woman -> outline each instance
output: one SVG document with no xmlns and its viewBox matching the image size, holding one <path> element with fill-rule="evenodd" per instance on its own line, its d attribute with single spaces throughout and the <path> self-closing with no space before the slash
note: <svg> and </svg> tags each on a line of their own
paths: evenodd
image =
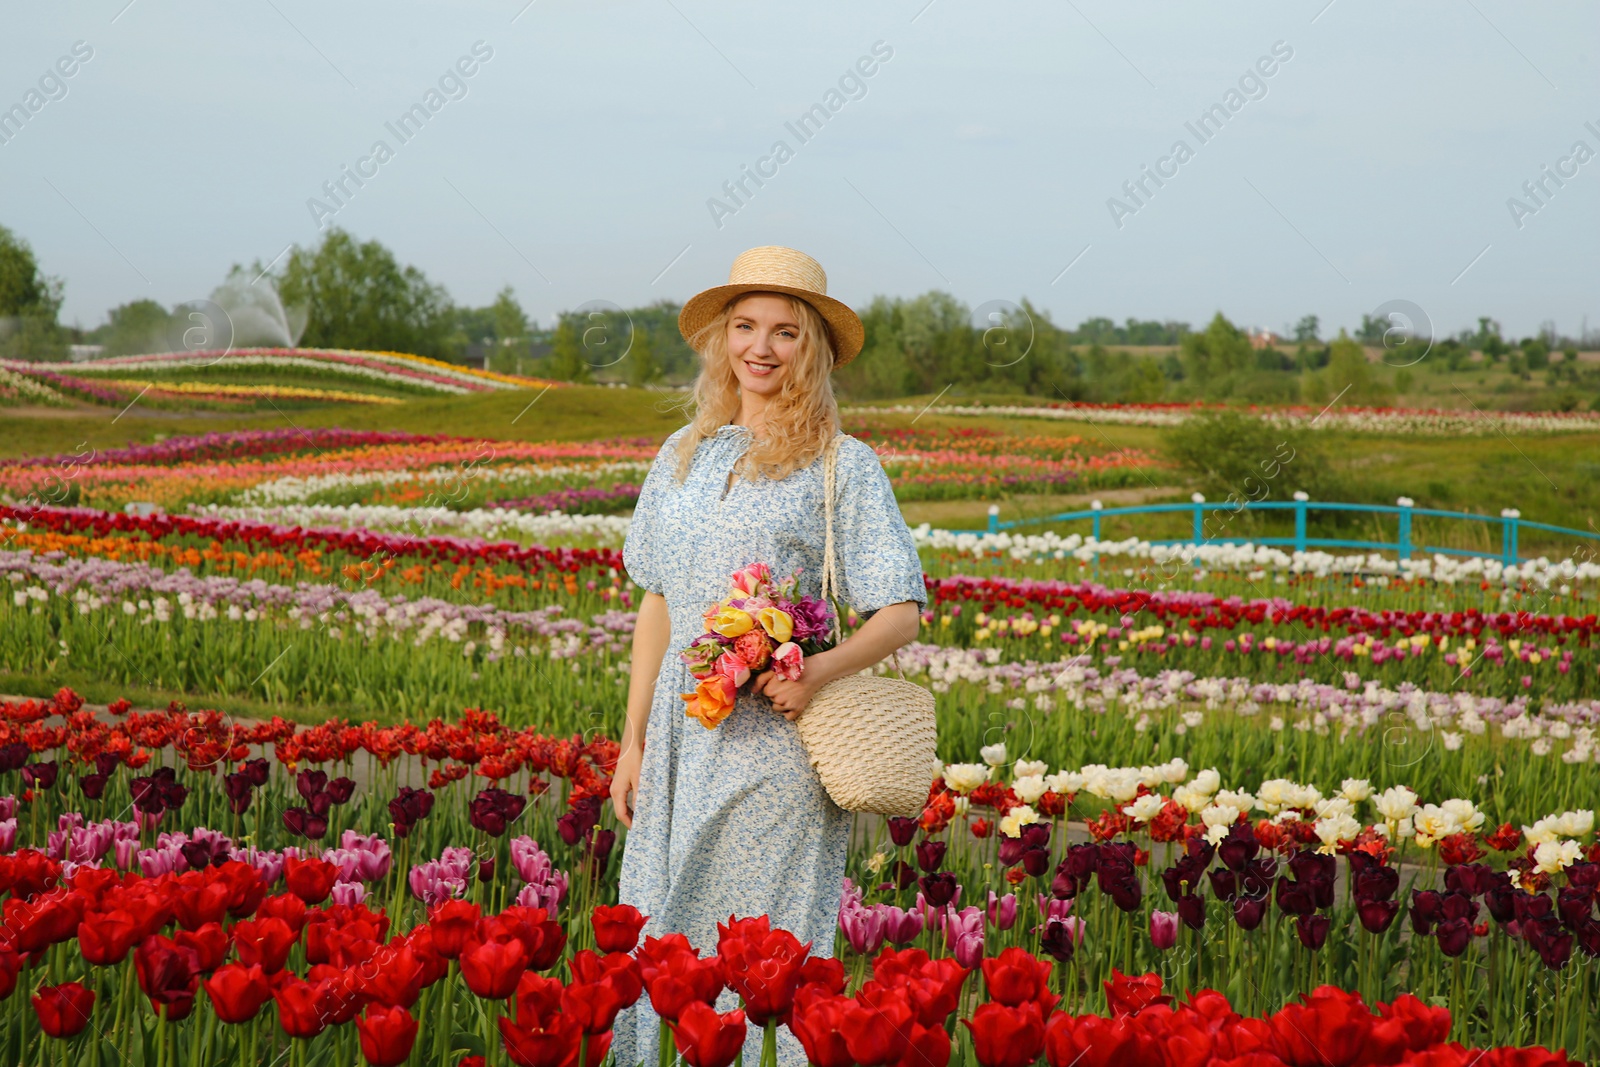
<svg viewBox="0 0 1600 1067">
<path fill-rule="evenodd" d="M 744 252 L 734 263 L 728 284 L 698 293 L 681 310 L 680 331 L 701 356 L 693 421 L 668 437 L 644 481 L 623 550 L 627 573 L 645 591 L 635 626 L 627 717 L 611 794 L 618 819 L 629 828 L 621 871 L 621 899 L 648 915 L 647 936 L 680 931 L 702 954 L 716 950 L 718 921 L 763 914 L 824 957 L 832 953 L 851 816 L 832 803 L 811 767 L 794 722 L 824 682 L 872 667 L 917 635 L 927 597 L 919 558 L 880 462 L 870 446 L 844 436 L 835 459 L 835 566 L 840 596 L 866 622 L 840 645 L 808 658 L 798 681 L 761 672 L 724 722 L 711 730 L 687 718 L 681 696 L 697 684 L 677 656 L 703 629 L 704 609 L 728 595 L 732 572 L 761 561 L 780 579 L 800 569 L 800 593 L 819 596 L 824 536 L 822 448 L 838 433 L 838 413 L 828 374 L 861 351 L 864 328 L 849 307 L 826 296 L 826 275 L 813 259 L 789 248 L 765 247 Z M 617 1062 L 655 1064 L 659 1022 L 646 999 L 617 1020 Z M 780 1061 L 804 1063 L 799 1041 L 780 1029 Z M 760 1030 L 750 1028 L 745 1062 L 758 1062 Z M 725 991 L 718 1010 L 735 1007 L 735 995 Z"/>
</svg>

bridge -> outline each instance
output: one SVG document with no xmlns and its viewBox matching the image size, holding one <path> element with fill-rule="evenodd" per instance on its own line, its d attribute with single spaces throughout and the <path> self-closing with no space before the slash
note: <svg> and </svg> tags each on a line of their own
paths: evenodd
<svg viewBox="0 0 1600 1067">
<path fill-rule="evenodd" d="M 987 530 L 955 530 L 950 532 L 982 535 L 1040 525 L 1090 521 L 1094 539 L 1100 540 L 1103 520 L 1108 517 L 1186 513 L 1192 514 L 1193 539 L 1163 539 L 1150 541 L 1158 545 L 1246 543 L 1290 548 L 1298 552 L 1315 549 L 1354 549 L 1396 553 L 1399 559 L 1411 558 L 1415 552 L 1498 559 L 1508 567 L 1522 560 L 1519 549 L 1522 531 L 1527 530 L 1600 543 L 1600 532 L 1580 530 L 1523 519 L 1515 509 L 1503 509 L 1499 516 L 1415 507 L 1404 497 L 1395 506 L 1313 501 L 1297 498 L 1291 501 L 1244 501 L 1208 502 L 1197 494 L 1191 503 L 1149 504 L 1111 508 L 1095 507 L 1052 515 L 1000 522 L 998 505 L 990 505 Z M 1308 516 L 1313 512 L 1342 512 L 1389 516 L 1397 520 L 1397 538 L 1394 542 L 1308 536 Z M 1419 517 L 1486 524 L 1499 540 L 1499 552 L 1417 544 L 1413 537 L 1414 520 Z M 1242 512 L 1292 512 L 1294 524 L 1294 536 L 1254 536 L 1246 538 L 1205 534 L 1207 514 L 1226 513 L 1230 517 Z M 1579 554 L 1592 561 L 1600 554 L 1595 548 L 1585 544 Z"/>
</svg>

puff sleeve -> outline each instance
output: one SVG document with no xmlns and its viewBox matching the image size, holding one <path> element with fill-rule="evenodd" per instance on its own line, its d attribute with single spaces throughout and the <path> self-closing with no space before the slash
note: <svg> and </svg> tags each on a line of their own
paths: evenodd
<svg viewBox="0 0 1600 1067">
<path fill-rule="evenodd" d="M 895 499 L 890 481 L 872 447 L 848 436 L 839 443 L 835 473 L 835 565 L 841 598 L 864 619 L 883 606 L 913 600 L 926 607 L 928 596 L 921 562 L 910 530 Z"/>
<path fill-rule="evenodd" d="M 657 454 L 642 483 L 622 549 L 623 565 L 630 579 L 647 592 L 665 595 L 666 556 L 665 547 L 661 544 L 660 531 L 665 494 L 673 487 L 677 440 L 681 434 L 681 430 L 670 435 Z"/>
</svg>

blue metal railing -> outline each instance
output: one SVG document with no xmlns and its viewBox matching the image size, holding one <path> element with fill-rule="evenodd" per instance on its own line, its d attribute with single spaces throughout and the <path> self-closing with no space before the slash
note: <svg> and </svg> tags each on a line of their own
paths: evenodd
<svg viewBox="0 0 1600 1067">
<path fill-rule="evenodd" d="M 1395 552 L 1399 558 L 1410 558 L 1414 552 L 1494 558 L 1509 566 L 1519 562 L 1519 534 L 1522 528 L 1600 542 L 1600 533 L 1523 520 L 1518 512 L 1509 509 L 1496 516 L 1414 507 L 1406 504 L 1376 505 L 1298 500 L 1290 501 L 1231 502 L 1211 503 L 1200 499 L 1190 503 L 1151 504 L 1113 508 L 1096 508 L 1002 522 L 998 521 L 999 505 L 990 505 L 987 530 L 955 530 L 950 532 L 975 534 L 994 533 L 1027 525 L 1090 520 L 1094 539 L 1099 540 L 1104 517 L 1180 513 L 1193 515 L 1193 539 L 1155 539 L 1153 545 L 1246 543 L 1290 547 L 1302 553 L 1310 548 L 1345 548 Z M 1392 515 L 1398 518 L 1398 539 L 1394 542 L 1309 537 L 1307 533 L 1307 516 L 1312 510 Z M 1483 523 L 1499 527 L 1500 552 L 1487 552 L 1438 546 L 1416 545 L 1413 539 L 1413 519 L 1418 516 Z M 1205 532 L 1206 513 L 1254 511 L 1293 511 L 1295 534 L 1291 537 L 1226 537 Z"/>
</svg>

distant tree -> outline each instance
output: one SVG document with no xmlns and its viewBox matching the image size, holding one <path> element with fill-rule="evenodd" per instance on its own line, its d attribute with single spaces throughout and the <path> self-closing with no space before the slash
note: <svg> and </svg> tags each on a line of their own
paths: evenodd
<svg viewBox="0 0 1600 1067">
<path fill-rule="evenodd" d="M 662 376 L 663 372 L 655 354 L 655 346 L 649 331 L 635 329 L 628 355 L 628 380 L 634 387 L 645 387 L 659 380 Z"/>
<path fill-rule="evenodd" d="M 1520 347 L 1528 370 L 1542 370 L 1549 366 L 1550 348 L 1543 337 L 1534 337 L 1522 340 Z"/>
<path fill-rule="evenodd" d="M 375 240 L 358 243 L 349 234 L 335 226 L 316 249 L 293 248 L 277 283 L 284 303 L 307 306 L 310 321 L 300 343 L 306 346 L 400 351 L 440 359 L 452 359 L 460 353 L 461 336 L 454 307 L 445 289 L 430 282 L 418 268 L 400 265 L 391 251 Z"/>
<path fill-rule="evenodd" d="M 593 382 L 589 366 L 585 358 L 578 332 L 570 318 L 563 316 L 555 332 L 546 365 L 547 376 L 558 380 L 585 383 Z"/>
<path fill-rule="evenodd" d="M 1201 386 L 1254 366 L 1255 356 L 1248 337 L 1224 317 L 1219 310 L 1203 333 L 1189 334 L 1182 339 L 1181 351 L 1187 377 Z"/>
<path fill-rule="evenodd" d="M 1479 329 L 1473 340 L 1473 346 L 1483 353 L 1488 361 L 1497 362 L 1509 352 L 1510 348 L 1502 338 L 1500 324 L 1488 316 L 1479 317 Z"/>
<path fill-rule="evenodd" d="M 6 227 L 0 225 L 0 356 L 33 359 L 61 359 L 65 354 L 65 333 L 58 324 L 57 318 L 63 297 L 63 282 L 43 274 L 29 244 Z"/>
<path fill-rule="evenodd" d="M 169 311 L 154 300 L 142 299 L 118 306 L 109 312 L 107 324 L 96 331 L 98 342 L 105 346 L 105 355 L 138 354 L 171 350 L 172 317 Z"/>
<path fill-rule="evenodd" d="M 1313 314 L 1308 314 L 1300 319 L 1294 330 L 1294 338 L 1297 343 L 1313 343 L 1319 341 L 1319 317 Z"/>
<path fill-rule="evenodd" d="M 1391 402 L 1393 398 L 1391 389 L 1377 377 L 1367 358 L 1364 346 L 1341 330 L 1340 337 L 1331 343 L 1329 364 L 1323 373 L 1327 378 L 1327 385 L 1331 395 L 1341 397 L 1341 402 L 1362 405 L 1382 405 Z"/>
<path fill-rule="evenodd" d="M 508 284 L 497 295 L 489 309 L 495 336 L 502 346 L 516 346 L 524 341 L 528 331 L 528 321 L 525 313 L 516 299 L 512 288 Z"/>
</svg>

